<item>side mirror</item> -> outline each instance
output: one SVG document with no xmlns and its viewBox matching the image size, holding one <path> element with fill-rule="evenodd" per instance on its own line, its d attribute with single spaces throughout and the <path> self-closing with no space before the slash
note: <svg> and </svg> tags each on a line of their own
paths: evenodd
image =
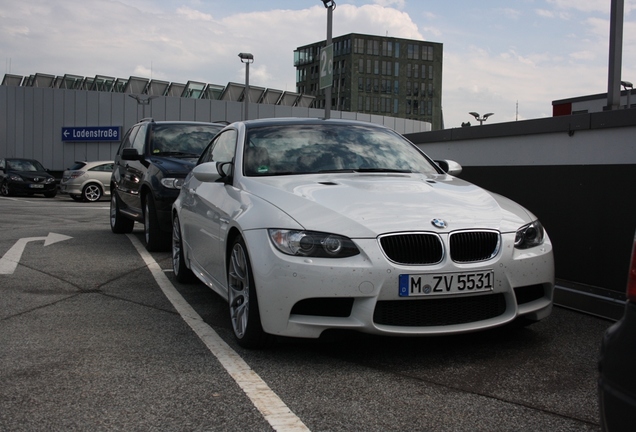
<svg viewBox="0 0 636 432">
<path fill-rule="evenodd" d="M 462 166 L 458 163 L 454 161 L 450 160 L 436 160 L 437 165 L 446 173 L 450 175 L 457 176 L 462 173 Z"/>
<path fill-rule="evenodd" d="M 227 182 L 230 178 L 232 167 L 232 162 L 208 162 L 196 166 L 192 171 L 192 175 L 198 180 L 202 182 Z"/>
<path fill-rule="evenodd" d="M 141 158 L 137 149 L 131 148 L 126 148 L 122 150 L 121 159 L 124 160 L 140 160 Z"/>
</svg>

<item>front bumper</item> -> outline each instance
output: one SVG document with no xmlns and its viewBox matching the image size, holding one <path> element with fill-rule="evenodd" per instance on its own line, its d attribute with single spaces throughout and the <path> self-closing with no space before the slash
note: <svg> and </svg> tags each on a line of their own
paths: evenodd
<svg viewBox="0 0 636 432">
<path fill-rule="evenodd" d="M 362 253 L 356 256 L 340 259 L 329 259 L 294 257 L 282 254 L 271 245 L 265 230 L 255 230 L 244 233 L 251 260 L 263 328 L 268 333 L 284 336 L 316 338 L 326 329 L 349 329 L 374 334 L 415 336 L 465 333 L 500 326 L 522 316 L 535 320 L 543 319 L 551 313 L 554 284 L 554 271 L 552 246 L 547 235 L 544 244 L 539 247 L 522 251 L 514 249 L 514 233 L 502 235 L 502 246 L 497 256 L 487 261 L 468 264 L 457 264 L 446 258 L 439 264 L 423 266 L 403 266 L 392 263 L 384 256 L 376 239 L 353 239 Z M 495 282 L 493 290 L 487 293 L 457 294 L 428 297 L 399 297 L 399 275 L 419 273 L 447 274 L 482 270 L 493 270 Z"/>
<path fill-rule="evenodd" d="M 48 193 L 57 192 L 57 186 L 55 182 L 47 183 L 41 183 L 19 182 L 10 182 L 8 186 L 10 191 L 17 194 L 43 194 Z"/>
</svg>

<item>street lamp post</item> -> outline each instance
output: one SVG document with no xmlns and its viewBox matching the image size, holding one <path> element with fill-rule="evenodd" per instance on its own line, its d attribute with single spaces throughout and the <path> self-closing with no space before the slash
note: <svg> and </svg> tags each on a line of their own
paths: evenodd
<svg viewBox="0 0 636 432">
<path fill-rule="evenodd" d="M 480 114 L 475 112 L 468 113 L 475 117 L 476 120 L 480 122 L 480 125 L 483 125 L 483 122 L 487 120 L 487 118 L 495 114 L 493 113 L 488 113 L 483 115 L 483 117 L 480 117 Z"/>
<path fill-rule="evenodd" d="M 624 87 L 627 92 L 627 100 L 626 109 L 629 109 L 631 106 L 630 98 L 633 87 L 633 85 L 631 82 L 625 81 L 621 81 L 621 85 Z"/>
<path fill-rule="evenodd" d="M 249 84 L 249 65 L 254 62 L 254 56 L 250 53 L 239 53 L 238 55 L 240 58 L 242 63 L 246 63 L 245 91 L 244 89 L 244 120 L 249 120 L 248 109 L 249 111 L 249 93 L 250 89 Z"/>
<path fill-rule="evenodd" d="M 327 10 L 327 33 L 326 46 L 328 47 L 332 44 L 333 12 L 336 6 L 335 1 L 331 0 L 321 0 Z M 325 88 L 325 118 L 328 119 L 330 118 L 330 114 L 332 102 L 332 85 L 330 85 Z"/>
</svg>

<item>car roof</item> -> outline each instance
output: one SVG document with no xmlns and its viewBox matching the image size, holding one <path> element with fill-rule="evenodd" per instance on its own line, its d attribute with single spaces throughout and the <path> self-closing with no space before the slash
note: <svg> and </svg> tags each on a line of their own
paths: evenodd
<svg viewBox="0 0 636 432">
<path fill-rule="evenodd" d="M 226 125 L 223 123 L 206 122 L 198 121 L 187 121 L 177 120 L 173 121 L 169 120 L 164 120 L 156 121 L 151 118 L 147 118 L 149 119 L 144 119 L 140 120 L 137 124 L 147 123 L 151 123 L 161 125 L 168 125 L 172 124 L 179 125 L 179 124 L 186 125 L 211 125 L 223 127 Z"/>
<path fill-rule="evenodd" d="M 250 128 L 266 126 L 299 125 L 322 125 L 320 124 L 359 126 L 374 127 L 380 129 L 387 129 L 385 126 L 373 123 L 355 120 L 337 119 L 311 118 L 272 118 L 251 120 L 243 122 L 246 128 Z"/>
</svg>

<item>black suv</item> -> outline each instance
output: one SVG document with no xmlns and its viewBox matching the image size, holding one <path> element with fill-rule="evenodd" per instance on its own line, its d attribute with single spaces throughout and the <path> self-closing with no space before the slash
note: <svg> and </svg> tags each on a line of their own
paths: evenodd
<svg viewBox="0 0 636 432">
<path fill-rule="evenodd" d="M 203 150 L 212 139 L 225 125 L 213 123 L 172 121 L 155 121 L 151 119 L 144 119 L 129 129 L 123 139 L 115 158 L 115 164 L 111 179 L 110 225 L 113 233 L 131 233 L 135 220 L 144 224 L 146 247 L 149 251 L 169 250 L 171 242 L 171 207 L 178 195 L 184 179 L 193 167 Z"/>
</svg>

